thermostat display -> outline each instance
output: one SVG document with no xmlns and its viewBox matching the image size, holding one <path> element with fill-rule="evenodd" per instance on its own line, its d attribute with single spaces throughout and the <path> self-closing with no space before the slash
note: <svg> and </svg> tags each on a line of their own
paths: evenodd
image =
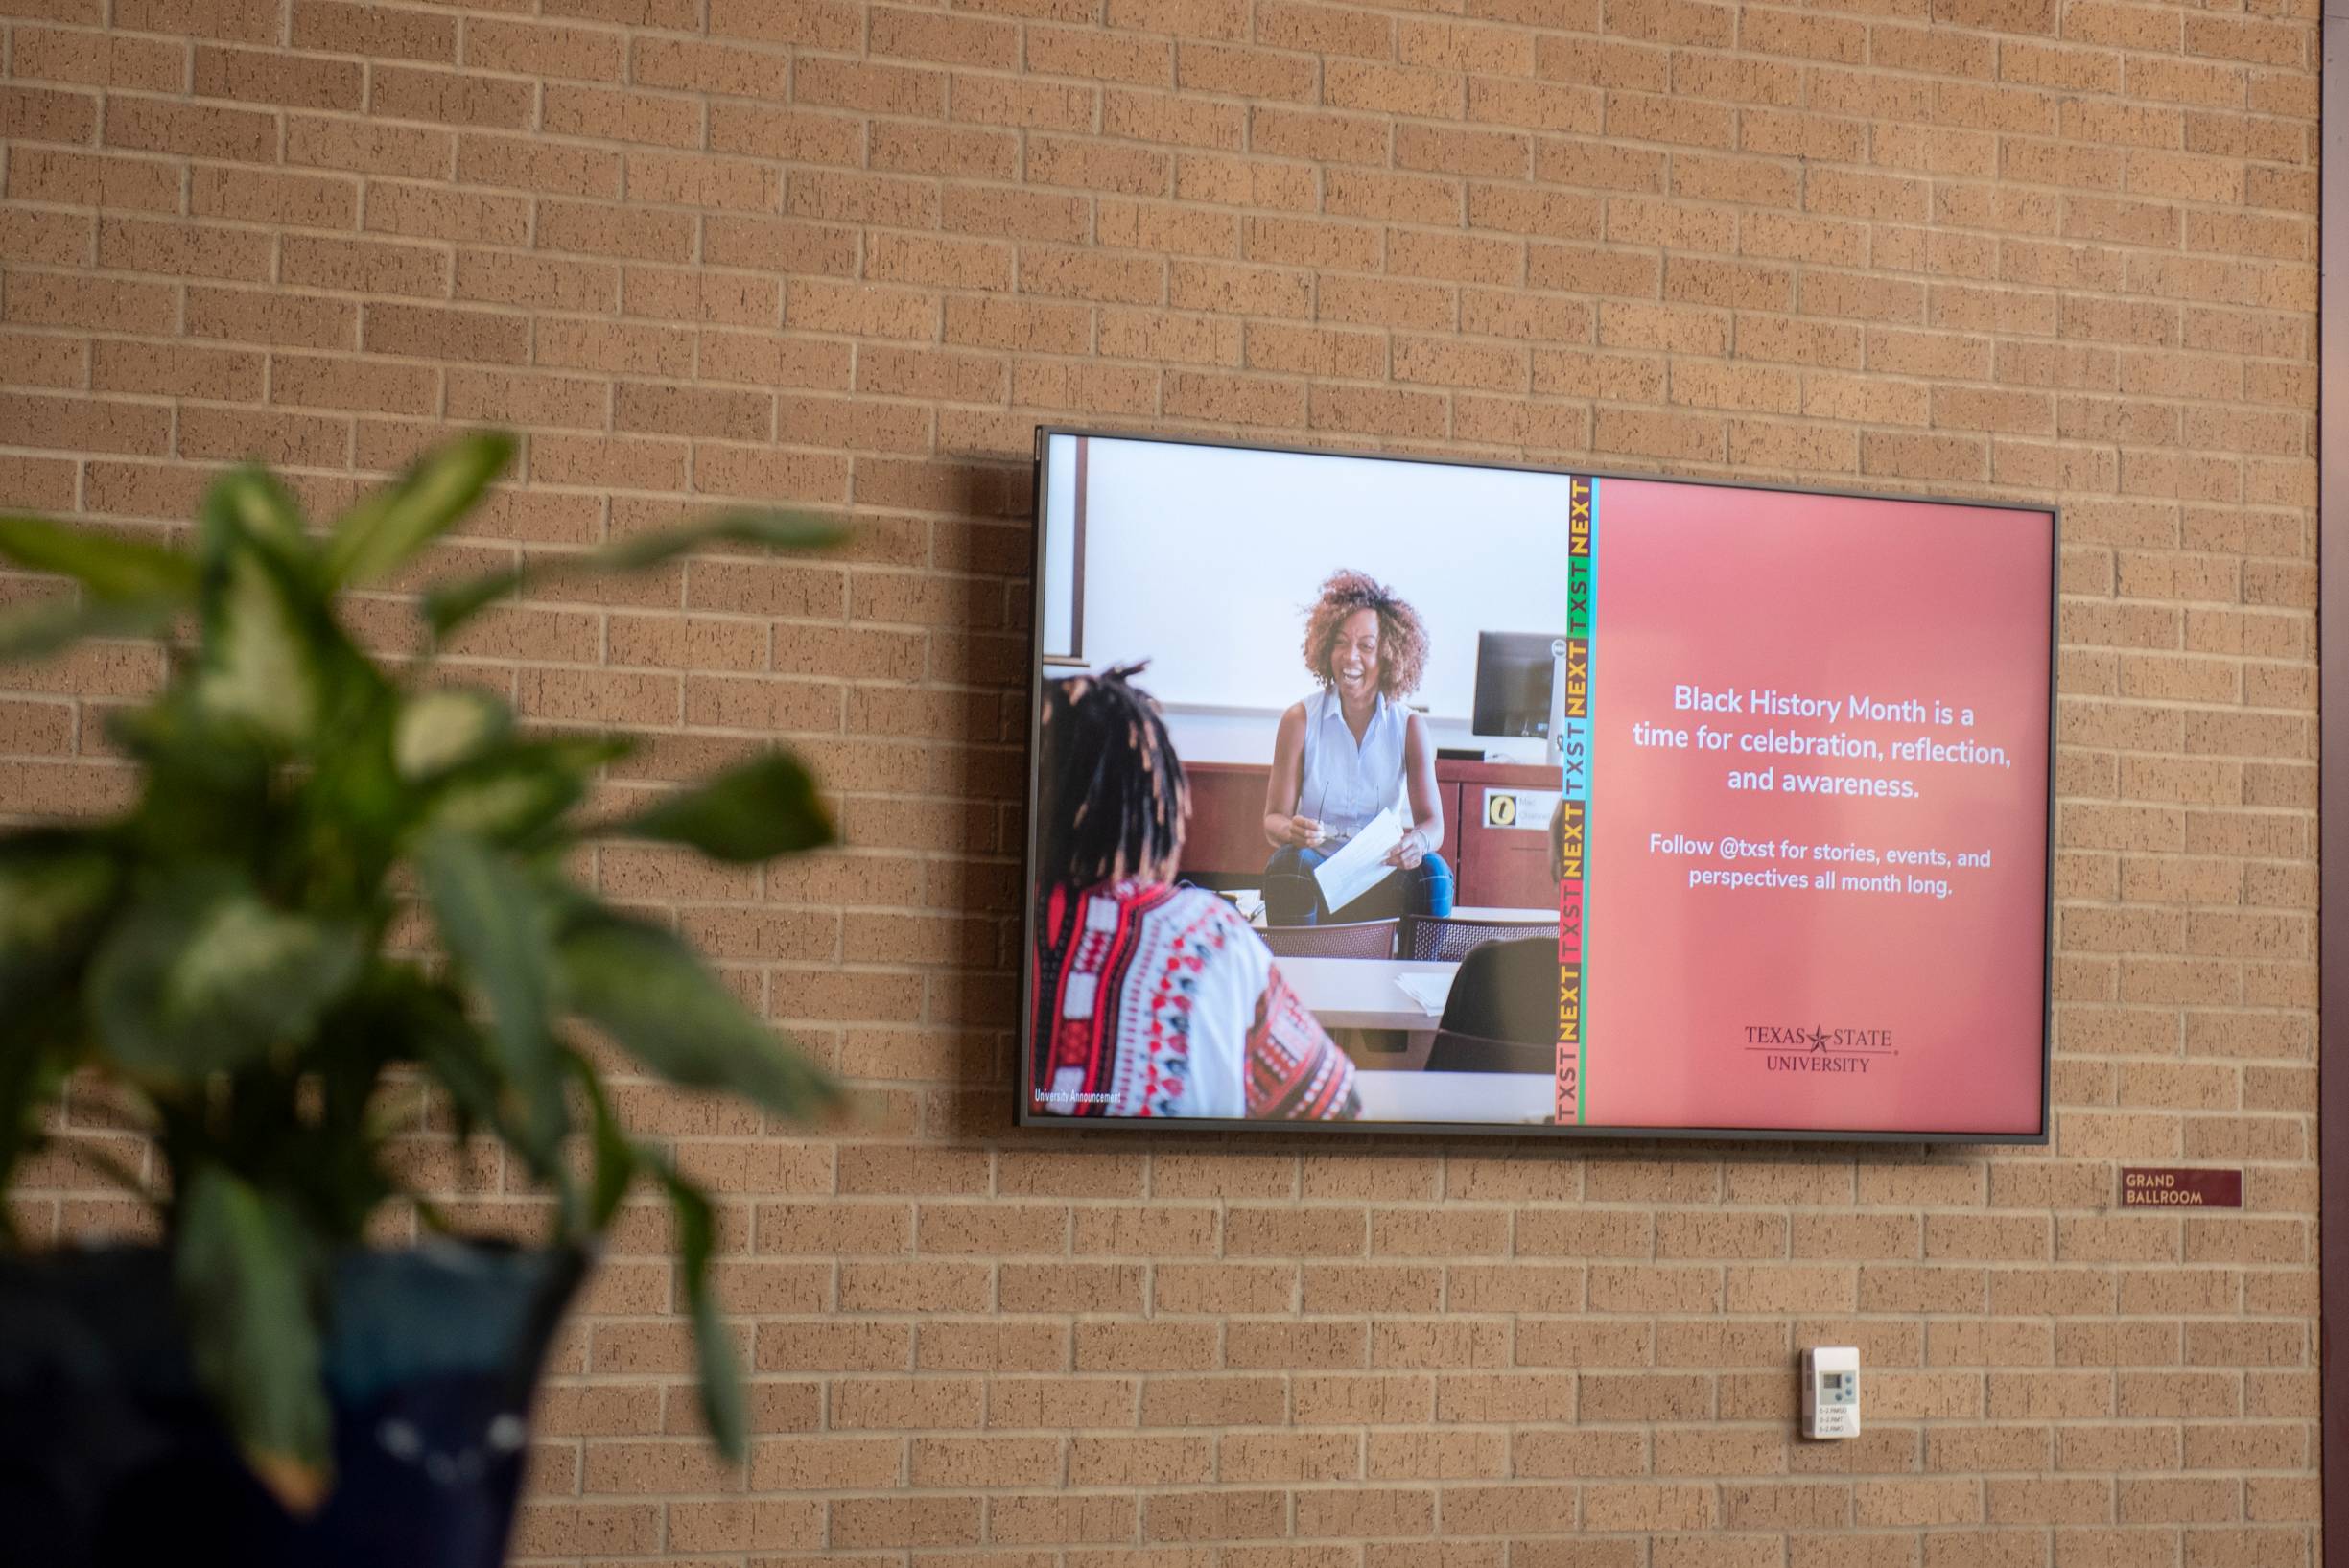
<svg viewBox="0 0 2349 1568">
<path fill-rule="evenodd" d="M 1802 1433 L 1808 1439 L 1842 1439 L 1857 1437 L 1861 1429 L 1859 1398 L 1859 1355 L 1856 1347 L 1815 1347 L 1802 1350 Z"/>
</svg>

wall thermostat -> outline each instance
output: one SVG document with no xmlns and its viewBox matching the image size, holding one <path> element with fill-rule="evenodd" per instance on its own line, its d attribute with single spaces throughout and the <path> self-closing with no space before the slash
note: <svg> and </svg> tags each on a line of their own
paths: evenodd
<svg viewBox="0 0 2349 1568">
<path fill-rule="evenodd" d="M 1802 1435 L 1809 1439 L 1844 1439 L 1857 1437 L 1861 1430 L 1859 1395 L 1859 1353 L 1856 1347 L 1813 1347 L 1801 1351 L 1801 1402 Z"/>
</svg>

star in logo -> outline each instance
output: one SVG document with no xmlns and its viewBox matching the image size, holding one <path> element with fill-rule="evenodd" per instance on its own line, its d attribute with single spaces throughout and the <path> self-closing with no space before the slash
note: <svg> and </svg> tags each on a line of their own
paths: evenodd
<svg viewBox="0 0 2349 1568">
<path fill-rule="evenodd" d="M 1823 1052 L 1829 1043 L 1830 1036 L 1821 1028 L 1816 1027 L 1807 1037 L 1810 1041 L 1813 1052 Z"/>
</svg>

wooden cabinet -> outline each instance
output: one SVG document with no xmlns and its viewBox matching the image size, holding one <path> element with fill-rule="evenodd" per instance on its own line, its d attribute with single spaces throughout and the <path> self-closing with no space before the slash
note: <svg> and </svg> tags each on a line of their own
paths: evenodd
<svg viewBox="0 0 2349 1568">
<path fill-rule="evenodd" d="M 1456 901 L 1461 905 L 1556 909 L 1559 888 L 1550 861 L 1548 823 L 1559 795 L 1562 776 L 1555 767 L 1460 761 L 1438 763 L 1438 784 L 1458 790 L 1458 801 L 1446 801 L 1447 822 L 1459 825 L 1446 835 L 1456 877 Z"/>
<path fill-rule="evenodd" d="M 1269 766 L 1201 763 L 1185 765 L 1191 790 L 1191 809 L 1181 868 L 1183 874 L 1210 886 L 1256 886 L 1272 851 L 1261 831 Z"/>
<path fill-rule="evenodd" d="M 1559 790 L 1560 774 L 1552 767 L 1439 760 L 1436 784 L 1447 825 L 1443 854 L 1455 871 L 1455 901 L 1461 905 L 1554 908 L 1558 889 L 1548 863 L 1548 809 Z M 1181 872 L 1194 880 L 1212 887 L 1257 886 L 1272 852 L 1261 831 L 1269 765 L 1186 763 L 1193 803 Z M 1495 823 L 1489 807 L 1493 792 L 1529 798 L 1498 813 L 1514 820 Z"/>
</svg>

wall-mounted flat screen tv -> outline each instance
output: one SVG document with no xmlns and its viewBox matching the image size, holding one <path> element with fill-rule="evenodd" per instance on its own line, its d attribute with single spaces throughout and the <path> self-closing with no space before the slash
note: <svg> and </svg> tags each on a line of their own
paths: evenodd
<svg viewBox="0 0 2349 1568">
<path fill-rule="evenodd" d="M 1321 1126 L 1420 1131 L 2039 1142 L 2047 1140 L 2055 516 L 2051 508 L 1364 456 L 1049 429 L 1040 433 L 1020 1121 L 1027 1125 Z"/>
</svg>

